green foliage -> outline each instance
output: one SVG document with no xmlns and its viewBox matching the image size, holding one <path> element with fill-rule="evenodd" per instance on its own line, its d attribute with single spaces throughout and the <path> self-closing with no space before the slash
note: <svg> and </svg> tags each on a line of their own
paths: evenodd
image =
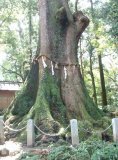
<svg viewBox="0 0 118 160">
<path fill-rule="evenodd" d="M 40 157 L 38 155 L 30 154 L 32 153 L 28 154 L 30 153 L 25 153 L 18 159 L 21 160 L 38 160 Z"/>
<path fill-rule="evenodd" d="M 37 155 L 39 156 L 30 153 L 26 153 L 21 156 L 19 160 L 33 160 L 37 159 L 44 160 L 117 160 L 118 158 L 118 143 L 110 143 L 105 142 L 95 139 L 88 139 L 87 141 L 80 143 L 78 147 L 72 147 L 65 145 L 57 146 L 55 145 L 51 147 L 51 150 L 49 154 L 47 155 Z"/>
<path fill-rule="evenodd" d="M 94 152 L 98 149 L 102 148 L 105 144 L 106 143 L 102 141 L 95 137 L 91 137 L 86 141 L 81 143 L 80 146 L 81 147 L 87 148 L 86 149 L 89 153 L 90 156 L 92 156 Z"/>
<path fill-rule="evenodd" d="M 93 3 L 86 9 L 87 15 L 91 18 L 91 22 L 87 31 L 87 36 L 83 38 L 82 39 L 81 45 L 81 49 L 79 53 L 81 52 L 82 58 L 80 62 L 82 61 L 83 73 L 84 80 L 90 95 L 93 99 L 94 101 L 94 95 L 92 83 L 92 76 L 90 70 L 90 57 L 91 55 L 92 63 L 92 69 L 95 82 L 95 86 L 97 95 L 98 108 L 99 106 L 101 109 L 102 103 L 100 79 L 100 77 L 98 59 L 98 54 L 102 54 L 102 61 L 103 65 L 106 88 L 107 97 L 108 105 L 112 107 L 112 106 L 116 106 L 116 111 L 118 104 L 117 100 L 118 72 L 118 67 L 117 63 L 118 59 L 117 60 L 118 48 L 117 40 L 118 24 L 118 1 L 116 0 L 110 0 L 106 3 L 103 1 L 89 1 Z"/>
<path fill-rule="evenodd" d="M 53 148 L 52 150 L 48 157 L 48 160 L 61 160 L 59 159 L 64 160 L 83 160 L 87 159 L 90 160 L 90 157 L 86 149 L 82 148 L 73 148 L 66 146 L 59 146 L 61 147 Z"/>
<path fill-rule="evenodd" d="M 10 1 L 12 0 L 8 0 L 4 1 L 0 1 L 0 7 L 1 8 L 0 13 L 0 20 L 1 18 L 0 27 L 0 44 L 4 46 L 4 48 L 3 52 L 5 52 L 7 56 L 2 66 L 2 70 L 3 76 L 6 80 L 18 81 L 22 81 L 24 82 L 26 78 L 26 73 L 30 68 L 31 61 L 36 51 L 37 41 L 38 23 L 39 22 L 35 20 L 37 17 L 37 8 L 36 1 L 32 0 L 24 1 L 25 0 L 20 1 L 16 0 Z M 26 65 L 28 66 L 26 70 Z"/>
<path fill-rule="evenodd" d="M 109 32 L 113 37 L 114 39 L 118 40 L 118 1 L 116 0 L 111 0 L 104 5 L 102 9 L 103 9 L 102 14 L 104 15 L 102 15 L 104 19 L 109 26 Z"/>
<path fill-rule="evenodd" d="M 88 151 L 91 158 L 91 160 L 117 160 L 118 158 L 118 144 L 114 143 L 104 142 L 100 140 L 94 139 L 89 139 L 86 141 L 81 143 L 80 146 L 81 147 L 83 147 Z"/>
<path fill-rule="evenodd" d="M 106 160 L 117 160 L 118 158 L 118 144 L 108 144 L 108 145 L 101 148 L 102 149 L 97 149 L 93 154 L 91 158 L 91 160 L 101 160 L 99 159 Z"/>
</svg>

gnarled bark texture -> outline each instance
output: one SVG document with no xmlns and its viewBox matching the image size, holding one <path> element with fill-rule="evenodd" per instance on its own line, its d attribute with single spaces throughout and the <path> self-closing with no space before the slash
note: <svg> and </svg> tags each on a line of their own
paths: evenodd
<svg viewBox="0 0 118 160">
<path fill-rule="evenodd" d="M 82 33 L 89 24 L 89 19 L 80 11 L 75 12 L 77 13 L 72 14 L 69 8 L 68 4 L 66 0 L 40 0 L 39 3 L 40 25 L 40 52 L 38 58 L 36 59 L 39 64 L 39 75 L 38 90 L 35 102 L 31 109 L 30 114 L 35 120 L 38 125 L 46 125 L 46 122 L 58 121 L 56 123 L 65 124 L 70 118 L 85 119 L 91 120 L 95 119 L 99 119 L 101 116 L 101 114 L 97 107 L 94 104 L 92 100 L 89 96 L 85 86 L 81 75 L 77 57 L 78 42 Z M 12 113 L 19 115 L 15 110 L 16 102 L 12 112 Z M 24 107 L 22 104 L 20 108 Z"/>
</svg>

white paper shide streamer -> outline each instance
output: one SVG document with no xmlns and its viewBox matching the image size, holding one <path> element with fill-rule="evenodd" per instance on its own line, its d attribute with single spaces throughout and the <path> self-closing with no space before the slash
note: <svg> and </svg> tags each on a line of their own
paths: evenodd
<svg viewBox="0 0 118 160">
<path fill-rule="evenodd" d="M 47 66 L 47 65 L 45 61 L 43 56 L 42 55 L 42 59 L 43 67 L 46 68 Z"/>
<path fill-rule="evenodd" d="M 67 78 L 67 69 L 64 65 L 64 76 L 66 80 Z"/>
<path fill-rule="evenodd" d="M 51 65 L 52 75 L 54 75 L 54 67 L 52 62 L 51 60 Z"/>
</svg>

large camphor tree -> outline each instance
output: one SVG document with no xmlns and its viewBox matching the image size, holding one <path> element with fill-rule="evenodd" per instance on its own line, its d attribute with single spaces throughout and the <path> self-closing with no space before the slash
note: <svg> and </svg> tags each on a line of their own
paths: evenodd
<svg viewBox="0 0 118 160">
<path fill-rule="evenodd" d="M 101 114 L 100 110 L 95 106 L 92 100 L 89 96 L 82 78 L 78 62 L 77 49 L 78 51 L 78 42 L 82 34 L 89 24 L 89 20 L 81 11 L 77 11 L 73 14 L 71 11 L 67 0 L 39 0 L 39 8 L 40 24 L 39 39 L 37 53 L 32 63 L 31 69 L 26 81 L 22 89 L 13 102 L 9 108 L 7 112 L 7 118 L 12 115 L 18 119 L 22 120 L 29 118 L 33 118 L 38 126 L 43 126 L 43 128 L 46 126 L 51 127 L 53 130 L 55 125 L 57 126 L 67 124 L 69 120 L 73 118 L 87 120 L 92 121 L 100 118 Z"/>
</svg>

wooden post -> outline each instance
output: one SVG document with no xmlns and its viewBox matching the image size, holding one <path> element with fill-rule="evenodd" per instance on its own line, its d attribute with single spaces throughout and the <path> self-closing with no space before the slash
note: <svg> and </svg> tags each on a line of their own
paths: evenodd
<svg viewBox="0 0 118 160">
<path fill-rule="evenodd" d="M 79 141 L 78 128 L 78 124 L 76 119 L 72 119 L 71 121 L 70 119 L 71 131 L 71 136 L 72 142 L 72 146 L 76 146 L 79 145 Z"/>
<path fill-rule="evenodd" d="M 34 123 L 32 119 L 29 119 L 27 122 L 27 146 L 29 147 L 33 147 L 34 146 L 35 138 L 34 134 L 35 136 L 34 131 Z"/>
<path fill-rule="evenodd" d="M 0 116 L 0 145 L 3 145 L 5 143 L 4 132 L 4 127 L 3 120 L 3 116 Z"/>
<path fill-rule="evenodd" d="M 114 142 L 118 142 L 118 118 L 113 118 L 112 121 L 113 132 L 113 136 Z"/>
</svg>

